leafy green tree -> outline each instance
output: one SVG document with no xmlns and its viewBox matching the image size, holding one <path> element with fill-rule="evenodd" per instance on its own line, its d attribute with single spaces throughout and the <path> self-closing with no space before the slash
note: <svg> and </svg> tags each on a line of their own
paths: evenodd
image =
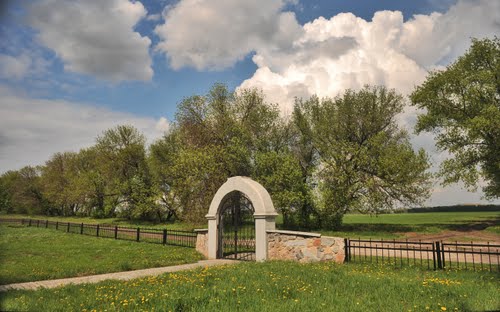
<svg viewBox="0 0 500 312">
<path fill-rule="evenodd" d="M 301 140 L 310 163 L 317 161 L 310 179 L 318 185 L 316 195 L 322 226 L 328 228 L 336 228 L 341 222 L 344 214 L 351 211 L 369 212 L 373 213 L 393 208 L 397 204 L 417 204 L 428 196 L 431 176 L 427 171 L 429 167 L 428 157 L 423 150 L 416 152 L 412 149 L 407 132 L 399 128 L 395 116 L 403 110 L 403 98 L 394 91 L 381 87 L 367 87 L 359 91 L 347 90 L 344 94 L 333 99 L 312 97 L 307 101 L 297 101 L 294 112 L 302 134 L 312 142 L 313 148 L 307 146 L 307 140 Z"/>
<path fill-rule="evenodd" d="M 105 209 L 111 205 L 107 203 L 111 200 L 107 194 L 111 183 L 106 179 L 104 161 L 95 147 L 89 147 L 91 148 L 81 149 L 73 160 L 72 165 L 74 175 L 71 178 L 69 187 L 72 191 L 73 195 L 82 206 L 78 212 L 84 215 L 95 217 L 114 216 L 114 208 Z"/>
<path fill-rule="evenodd" d="M 257 153 L 255 159 L 255 167 L 253 177 L 263 185 L 272 196 L 274 206 L 283 216 L 283 223 L 286 228 L 298 227 L 302 228 L 306 228 L 310 227 L 310 215 L 312 211 L 306 209 L 311 206 L 310 203 L 309 189 L 306 183 L 304 183 L 302 172 L 299 162 L 291 152 L 283 151 L 280 152 L 273 151 Z"/>
<path fill-rule="evenodd" d="M 0 211 L 6 213 L 16 213 L 15 208 L 12 199 L 12 186 L 14 182 L 18 175 L 17 171 L 8 171 L 0 176 Z"/>
<path fill-rule="evenodd" d="M 442 163 L 440 173 L 444 178 L 444 185 L 461 181 L 471 190 L 476 190 L 480 176 L 488 185 L 483 189 L 487 198 L 500 198 L 500 38 L 494 39 L 472 40 L 472 45 L 466 53 L 444 70 L 431 72 L 424 83 L 416 88 L 410 97 L 413 105 L 426 111 L 418 117 L 416 132 L 431 131 L 436 134 L 437 147 L 441 150 L 449 152 L 452 157 L 447 159 Z"/>
<path fill-rule="evenodd" d="M 121 125 L 114 128 L 106 130 L 102 135 L 97 138 L 97 143 L 95 146 L 95 156 L 99 161 L 99 166 L 101 170 L 98 175 L 105 179 L 105 196 L 108 200 L 108 208 L 105 208 L 106 215 L 112 215 L 117 213 L 127 218 L 132 218 L 145 219 L 151 217 L 155 210 L 154 191 L 153 185 L 146 159 L 145 137 L 134 127 L 126 125 Z"/>
<path fill-rule="evenodd" d="M 162 197 L 167 209 L 180 218 L 194 222 L 203 221 L 213 196 L 219 187 L 231 176 L 252 176 L 271 190 L 271 196 L 285 212 L 289 210 L 285 203 L 296 202 L 296 199 L 284 200 L 286 195 L 271 176 L 274 172 L 270 169 L 276 167 L 281 157 L 287 161 L 283 164 L 292 166 L 290 159 L 280 155 L 286 152 L 290 142 L 285 125 L 276 106 L 266 103 L 263 94 L 255 90 L 242 90 L 237 93 L 229 92 L 225 85 L 216 84 L 206 96 L 193 96 L 185 99 L 179 104 L 175 121 L 170 132 L 150 147 L 150 163 L 155 173 L 155 180 L 164 193 Z M 279 175 L 284 175 L 284 169 L 280 169 Z M 283 181 L 282 186 L 288 185 Z"/>
<path fill-rule="evenodd" d="M 3 208 L 5 211 L 9 212 L 25 214 L 52 214 L 51 208 L 42 192 L 40 177 L 41 168 L 39 167 L 27 166 L 17 171 L 9 171 L 3 174 L 0 179 L 2 188 L 9 194 L 4 195 Z"/>
<path fill-rule="evenodd" d="M 75 183 L 73 183 L 73 179 L 77 173 L 74 170 L 73 162 L 77 155 L 76 153 L 65 152 L 67 153 L 56 153 L 49 159 L 41 169 L 42 173 L 41 178 L 41 185 L 43 194 L 56 214 L 67 216 L 76 214 L 81 206 L 82 202 L 78 195 L 78 188 L 75 188 Z"/>
</svg>

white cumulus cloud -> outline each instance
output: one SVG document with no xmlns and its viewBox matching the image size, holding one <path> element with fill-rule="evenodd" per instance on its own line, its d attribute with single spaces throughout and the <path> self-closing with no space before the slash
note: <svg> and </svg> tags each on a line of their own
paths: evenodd
<svg viewBox="0 0 500 312">
<path fill-rule="evenodd" d="M 139 1 L 117 0 L 76 0 L 72 1 L 58 0 L 39 0 L 28 5 L 28 20 L 31 26 L 38 31 L 37 38 L 40 43 L 53 50 L 63 60 L 65 70 L 95 76 L 99 78 L 116 82 L 126 80 L 140 80 L 147 81 L 151 80 L 153 73 L 149 48 L 151 41 L 148 37 L 144 37 L 134 30 L 135 25 L 142 19 L 147 16 L 147 11 Z"/>
<path fill-rule="evenodd" d="M 400 11 L 380 11 L 375 13 L 371 21 L 367 21 L 350 13 L 342 13 L 329 18 L 320 17 L 304 25 L 302 35 L 293 42 L 291 50 L 279 50 L 257 49 L 253 59 L 258 68 L 253 76 L 243 82 L 240 87 L 244 88 L 255 87 L 261 88 L 275 102 L 279 103 L 285 112 L 290 110 L 295 97 L 307 97 L 313 94 L 321 96 L 334 96 L 349 88 L 358 89 L 365 84 L 384 85 L 406 94 L 425 79 L 428 70 L 447 64 L 463 53 L 470 44 L 471 37 L 491 37 L 500 32 L 500 1 L 460 1 L 443 14 L 417 15 L 405 22 Z M 353 43 L 350 48 L 337 48 L 350 39 Z M 333 42 L 318 53 L 317 49 L 329 41 Z"/>
<path fill-rule="evenodd" d="M 163 13 L 164 23 L 156 27 L 155 31 L 161 40 L 155 49 L 167 55 L 173 68 L 178 69 L 184 66 L 190 66 L 200 70 L 210 69 L 214 70 L 227 68 L 260 46 L 266 46 L 270 49 L 287 49 L 301 35 L 302 29 L 296 20 L 294 13 L 290 12 L 281 12 L 285 5 L 294 2 L 287 0 L 257 0 L 253 1 L 223 0 L 181 0 L 176 5 L 167 7 Z"/>
</svg>

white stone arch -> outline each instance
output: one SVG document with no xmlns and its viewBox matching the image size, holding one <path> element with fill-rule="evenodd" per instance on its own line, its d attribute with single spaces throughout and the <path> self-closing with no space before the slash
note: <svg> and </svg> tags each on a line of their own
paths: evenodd
<svg viewBox="0 0 500 312">
<path fill-rule="evenodd" d="M 262 185 L 248 177 L 236 176 L 228 179 L 218 190 L 213 198 L 206 218 L 208 219 L 208 259 L 215 259 L 217 256 L 217 252 L 218 232 L 217 228 L 219 220 L 219 214 L 221 209 L 221 205 L 227 195 L 235 191 L 241 192 L 249 199 L 252 204 L 254 209 L 255 229 L 255 255 L 257 261 L 263 261 L 267 259 L 267 235 L 266 231 L 271 230 L 275 230 L 275 218 L 277 214 L 274 208 L 270 195 Z"/>
</svg>

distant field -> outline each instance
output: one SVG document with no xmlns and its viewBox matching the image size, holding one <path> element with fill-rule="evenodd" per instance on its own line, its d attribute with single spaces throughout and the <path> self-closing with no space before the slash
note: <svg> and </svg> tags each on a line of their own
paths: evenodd
<svg viewBox="0 0 500 312">
<path fill-rule="evenodd" d="M 192 248 L 179 247 L 124 241 L 60 232 L 53 230 L 41 228 L 17 227 L 0 225 L 0 284 L 22 282 L 106 273 L 195 262 L 201 259 L 201 255 Z"/>
<path fill-rule="evenodd" d="M 446 239 L 446 233 L 452 240 L 498 240 L 500 237 L 500 212 L 490 211 L 480 211 L 476 212 L 434 212 L 416 213 L 384 214 L 375 216 L 356 214 L 349 214 L 344 217 L 344 223 L 340 231 L 320 231 L 325 235 L 330 235 L 346 237 L 377 238 L 426 238 L 426 236 L 432 239 L 434 237 L 438 238 L 442 236 Z"/>
<path fill-rule="evenodd" d="M 498 274 L 485 272 L 459 271 L 428 271 L 410 267 L 397 269 L 392 266 L 347 264 L 342 266 L 331 262 L 304 264 L 290 262 L 266 262 L 262 263 L 243 263 L 231 266 L 208 268 L 167 274 L 123 282 L 117 281 L 108 281 L 97 284 L 67 286 L 62 288 L 33 291 L 11 291 L 0 294 L 0 303 L 5 310 L 54 311 L 196 311 L 257 311 L 261 312 L 298 311 L 474 311 L 499 311 L 500 305 Z"/>
</svg>

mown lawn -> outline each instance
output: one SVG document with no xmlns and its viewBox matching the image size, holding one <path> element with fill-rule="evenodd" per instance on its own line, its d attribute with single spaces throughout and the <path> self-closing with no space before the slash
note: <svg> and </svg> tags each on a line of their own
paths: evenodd
<svg viewBox="0 0 500 312">
<path fill-rule="evenodd" d="M 19 227 L 0 225 L 0 284 L 62 278 L 131 270 L 172 265 L 195 262 L 203 257 L 192 248 L 167 246 L 154 244 L 115 240 L 107 238 L 99 238 L 68 233 L 42 228 Z"/>
<path fill-rule="evenodd" d="M 339 311 L 494 311 L 500 309 L 498 274 L 485 272 L 455 271 L 427 271 L 410 267 L 399 269 L 387 266 L 350 264 L 342 265 L 331 263 L 303 264 L 287 262 L 267 262 L 263 263 L 243 263 L 232 266 L 216 267 L 166 274 L 161 276 L 138 279 L 125 282 L 108 281 L 97 284 L 77 285 L 34 291 L 10 291 L 0 295 L 1 307 L 6 310 L 49 311 L 115 311 L 119 310 L 150 311 Z"/>
</svg>

